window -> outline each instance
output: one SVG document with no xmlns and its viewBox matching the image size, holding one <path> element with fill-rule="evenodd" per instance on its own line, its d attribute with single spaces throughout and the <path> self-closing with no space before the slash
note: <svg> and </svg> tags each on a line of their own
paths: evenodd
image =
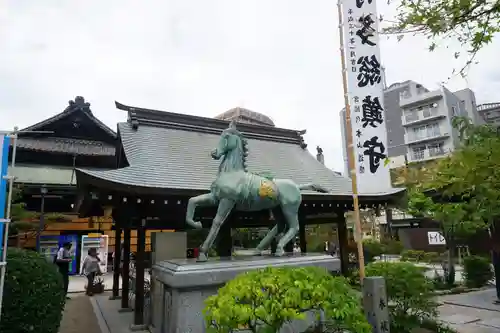
<svg viewBox="0 0 500 333">
<path fill-rule="evenodd" d="M 427 148 L 429 152 L 429 156 L 431 156 L 431 157 L 444 155 L 443 143 L 441 142 L 442 143 L 429 144 L 427 147 Z"/>
<path fill-rule="evenodd" d="M 425 155 L 425 148 L 423 147 L 413 147 L 412 150 L 412 160 L 419 160 L 424 159 Z"/>
<path fill-rule="evenodd" d="M 410 93 L 409 89 L 406 89 L 404 90 L 399 93 L 400 97 L 400 101 L 402 99 L 407 99 L 411 97 L 411 93 Z"/>
<path fill-rule="evenodd" d="M 452 110 L 452 114 L 453 116 L 457 116 L 459 115 L 457 110 L 456 106 L 452 106 L 451 108 Z"/>
<path fill-rule="evenodd" d="M 419 120 L 419 116 L 418 111 L 414 110 L 409 110 L 405 111 L 405 120 L 407 123 Z"/>
<path fill-rule="evenodd" d="M 438 136 L 440 136 L 440 128 L 438 123 L 432 123 L 434 124 L 429 124 L 417 127 L 412 128 L 412 132 L 409 133 L 409 137 L 410 141 L 414 141 L 433 137 Z"/>
<path fill-rule="evenodd" d="M 427 136 L 428 137 L 440 136 L 440 129 L 439 124 L 436 123 L 427 125 L 426 124 Z"/>
</svg>

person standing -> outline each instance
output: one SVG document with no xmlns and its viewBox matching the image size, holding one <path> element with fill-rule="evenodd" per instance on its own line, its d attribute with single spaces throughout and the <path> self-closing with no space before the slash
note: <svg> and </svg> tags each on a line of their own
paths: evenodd
<svg viewBox="0 0 500 333">
<path fill-rule="evenodd" d="M 64 289 L 67 299 L 70 299 L 67 297 L 69 282 L 69 275 L 70 265 L 73 260 L 70 251 L 72 246 L 72 242 L 65 242 L 59 249 L 56 256 L 55 262 L 58 267 L 61 274 L 63 278 Z"/>
<path fill-rule="evenodd" d="M 100 275 L 101 271 L 99 266 L 100 260 L 98 256 L 97 251 L 94 247 L 88 250 L 88 256 L 84 260 L 82 267 L 82 272 L 87 278 L 87 288 L 86 293 L 88 296 L 92 296 L 94 291 L 94 280 L 96 275 Z"/>
</svg>

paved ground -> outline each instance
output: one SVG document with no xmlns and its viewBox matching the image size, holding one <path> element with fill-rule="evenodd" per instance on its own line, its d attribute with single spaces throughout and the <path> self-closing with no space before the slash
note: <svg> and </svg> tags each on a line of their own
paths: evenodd
<svg viewBox="0 0 500 333">
<path fill-rule="evenodd" d="M 463 294 L 442 296 L 438 300 L 444 304 L 439 307 L 440 315 L 440 319 L 456 329 L 461 333 L 500 333 L 500 305 L 492 304 L 496 298 L 496 294 L 495 289 L 490 289 Z"/>
<path fill-rule="evenodd" d="M 59 331 L 59 333 L 100 333 L 101 331 L 92 305 L 88 297 L 83 294 L 79 294 L 77 295 L 73 295 L 71 299 L 67 301 L 64 312 L 63 317 Z"/>
<path fill-rule="evenodd" d="M 70 276 L 68 291 L 71 293 L 75 293 L 84 292 L 87 281 L 86 277 L 82 276 Z M 113 279 L 113 275 L 112 273 L 108 273 L 102 276 L 104 280 L 105 289 L 107 290 L 111 290 L 112 289 Z M 147 269 L 145 272 L 145 279 L 150 279 L 149 272 Z M 120 289 L 121 287 L 121 278 L 120 280 Z"/>
<path fill-rule="evenodd" d="M 91 300 L 94 310 L 97 314 L 100 330 L 95 332 L 106 333 L 129 333 L 131 325 L 133 322 L 133 312 L 125 312 L 120 313 L 119 310 L 121 307 L 121 300 L 110 300 L 109 297 L 112 293 L 105 293 L 105 294 L 94 296 Z M 135 331 L 140 333 L 143 331 Z M 149 332 L 148 330 L 143 332 Z"/>
</svg>

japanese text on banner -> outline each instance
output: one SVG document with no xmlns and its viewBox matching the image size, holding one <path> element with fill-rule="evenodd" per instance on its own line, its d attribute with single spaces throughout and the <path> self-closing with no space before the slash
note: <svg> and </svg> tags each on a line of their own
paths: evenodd
<svg viewBox="0 0 500 333">
<path fill-rule="evenodd" d="M 390 180 L 389 167 L 387 163 L 387 136 L 385 120 L 385 113 L 383 99 L 383 84 L 378 31 L 378 19 L 375 0 L 343 0 L 343 15 L 344 47 L 346 59 L 347 80 L 349 99 L 351 110 L 351 124 L 346 124 L 352 126 L 354 153 L 354 159 L 359 193 L 374 193 L 387 191 L 391 186 Z"/>
</svg>

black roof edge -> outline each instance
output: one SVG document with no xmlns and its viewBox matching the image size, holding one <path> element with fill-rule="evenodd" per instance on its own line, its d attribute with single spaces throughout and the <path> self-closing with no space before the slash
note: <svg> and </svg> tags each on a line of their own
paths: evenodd
<svg viewBox="0 0 500 333">
<path fill-rule="evenodd" d="M 102 189 L 113 192 L 121 192 L 125 195 L 164 196 L 194 196 L 208 192 L 208 190 L 198 189 L 176 189 L 154 188 L 130 185 L 125 184 L 103 179 L 93 175 L 88 174 L 83 170 L 75 169 L 75 173 L 77 182 L 78 189 L 88 189 L 93 188 L 98 189 Z M 401 191 L 386 194 L 372 195 L 359 195 L 359 200 L 361 205 L 382 204 L 397 204 L 404 193 L 406 189 L 401 189 Z M 303 193 L 302 196 L 304 200 L 314 200 L 326 202 L 334 200 L 349 203 L 353 201 L 352 195 L 346 194 L 335 194 Z"/>
<path fill-rule="evenodd" d="M 96 117 L 95 117 L 90 109 L 90 103 L 86 102 L 84 98 L 80 96 L 76 96 L 74 100 L 70 100 L 67 107 L 61 112 L 53 116 L 34 124 L 22 129 L 20 135 L 24 131 L 32 131 L 37 129 L 41 127 L 54 122 L 74 112 L 79 111 L 84 114 L 99 127 L 103 130 L 113 138 L 117 139 L 117 133 L 115 132 Z"/>
<path fill-rule="evenodd" d="M 115 101 L 115 104 L 118 109 L 128 112 L 128 121 L 134 128 L 138 128 L 141 124 L 145 125 L 200 132 L 218 134 L 223 130 L 228 128 L 229 121 L 170 112 L 143 108 L 128 106 Z M 307 130 L 296 130 L 242 123 L 238 123 L 237 128 L 245 137 L 263 140 L 299 144 L 304 149 L 308 147 L 303 138 Z"/>
</svg>

